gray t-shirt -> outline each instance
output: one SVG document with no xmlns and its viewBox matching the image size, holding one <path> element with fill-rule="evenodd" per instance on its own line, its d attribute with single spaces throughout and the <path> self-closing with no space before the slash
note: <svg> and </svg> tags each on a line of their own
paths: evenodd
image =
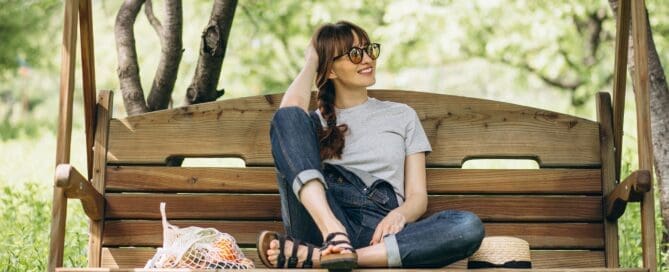
<svg viewBox="0 0 669 272">
<path fill-rule="evenodd" d="M 342 166 L 355 173 L 369 186 L 378 178 L 388 181 L 393 187 L 401 204 L 404 198 L 404 165 L 406 156 L 419 152 L 426 152 L 427 156 L 432 150 L 430 144 L 415 110 L 406 104 L 389 101 L 378 100 L 369 96 L 367 101 L 359 105 L 344 109 L 335 108 L 337 119 L 337 124 L 347 124 L 349 128 L 345 136 L 345 145 L 340 159 L 328 159 L 323 162 Z M 321 115 L 320 110 L 316 109 L 316 113 L 320 119 L 322 127 L 327 127 L 326 122 Z"/>
</svg>

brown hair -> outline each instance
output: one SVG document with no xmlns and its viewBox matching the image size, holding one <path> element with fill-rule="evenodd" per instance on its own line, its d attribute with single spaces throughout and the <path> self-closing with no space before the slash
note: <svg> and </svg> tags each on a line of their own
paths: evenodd
<svg viewBox="0 0 669 272">
<path fill-rule="evenodd" d="M 318 55 L 319 60 L 316 79 L 318 106 L 321 113 L 327 124 L 327 128 L 318 128 L 318 136 L 320 144 L 320 156 L 322 160 L 334 158 L 341 159 L 341 155 L 345 144 L 344 133 L 348 131 L 348 126 L 345 124 L 336 125 L 336 117 L 334 105 L 335 97 L 335 90 L 333 82 L 328 77 L 333 65 L 334 57 L 343 54 L 353 46 L 354 38 L 354 32 L 362 44 L 369 43 L 369 37 L 363 29 L 352 23 L 345 21 L 340 21 L 333 24 L 324 24 L 315 32 L 312 38 L 312 43 Z"/>
</svg>

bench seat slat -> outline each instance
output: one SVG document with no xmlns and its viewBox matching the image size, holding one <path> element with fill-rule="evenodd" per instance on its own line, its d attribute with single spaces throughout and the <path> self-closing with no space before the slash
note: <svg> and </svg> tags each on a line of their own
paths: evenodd
<svg viewBox="0 0 669 272">
<path fill-rule="evenodd" d="M 604 267 L 604 255 L 603 251 L 586 251 L 582 250 L 566 251 L 532 250 L 531 255 L 533 268 L 563 268 L 567 267 L 572 268 Z M 143 267 L 146 263 L 155 253 L 155 249 L 151 248 L 114 248 L 102 247 L 102 267 L 115 268 L 132 268 Z M 252 259 L 257 268 L 265 268 L 259 259 L 255 248 L 244 248 L 243 251 L 246 257 Z M 466 260 L 462 260 L 448 266 L 447 268 L 461 269 L 466 268 Z"/>
<path fill-rule="evenodd" d="M 281 220 L 279 195 L 274 194 L 128 194 L 108 193 L 106 197 L 106 207 L 105 211 L 107 219 L 160 219 L 159 206 L 160 202 L 167 202 L 167 219 L 188 219 Z M 451 209 L 472 211 L 485 221 L 553 221 L 594 222 L 602 220 L 601 205 L 601 197 L 591 196 L 475 196 L 450 195 L 430 195 L 427 215 L 440 211 Z"/>
<path fill-rule="evenodd" d="M 539 194 L 601 194 L 601 169 L 537 169 L 525 170 L 493 169 L 492 170 L 427 168 L 428 193 L 443 193 L 460 194 L 475 193 L 479 194 L 496 193 Z M 277 193 L 276 176 L 274 167 L 225 168 L 201 167 L 153 167 L 131 166 L 113 166 L 107 168 L 107 192 L 226 192 Z"/>
<path fill-rule="evenodd" d="M 485 223 L 486 236 L 496 236 L 501 235 L 518 237 L 527 241 L 533 249 L 603 249 L 602 224 L 574 223 Z M 155 220 L 127 220 L 119 221 L 115 220 L 105 222 L 105 234 L 103 240 L 103 246 L 162 246 L 162 228 L 161 221 Z M 194 220 L 170 220 L 170 223 L 181 227 L 194 226 L 207 228 L 212 227 L 224 232 L 230 233 L 241 245 L 255 245 L 258 233 L 263 230 L 271 230 L 283 232 L 283 226 L 281 222 L 275 221 L 216 221 Z"/>
<path fill-rule="evenodd" d="M 381 90 L 370 90 L 369 95 L 380 100 L 401 101 L 416 110 L 434 151 L 427 158 L 427 164 L 437 166 L 460 166 L 466 158 L 489 157 L 512 157 L 535 158 L 541 167 L 598 167 L 601 163 L 599 145 L 599 128 L 597 122 L 564 114 L 513 104 L 481 99 L 431 93 Z M 169 156 L 204 157 L 230 156 L 242 158 L 249 165 L 273 165 L 269 137 L 270 122 L 280 103 L 284 93 L 230 99 L 137 115 L 121 119 L 113 119 L 110 123 L 108 161 L 112 164 L 164 164 Z M 316 109 L 316 95 L 311 95 L 310 109 Z"/>
</svg>

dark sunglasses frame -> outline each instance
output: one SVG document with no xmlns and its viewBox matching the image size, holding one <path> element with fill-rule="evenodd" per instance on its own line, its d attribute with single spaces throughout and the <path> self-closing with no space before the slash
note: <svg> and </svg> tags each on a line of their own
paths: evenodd
<svg viewBox="0 0 669 272">
<path fill-rule="evenodd" d="M 347 55 L 350 61 L 355 64 L 359 64 L 362 60 L 364 57 L 365 52 L 370 58 L 374 60 L 377 59 L 380 54 L 381 46 L 379 43 L 370 43 L 363 47 L 357 47 L 353 46 L 348 52 L 337 56 L 332 59 L 336 60 L 341 57 Z M 352 56 L 356 53 L 355 51 L 359 52 L 361 57 L 360 58 L 357 62 L 355 61 L 354 60 Z M 375 56 L 372 55 L 373 46 L 379 47 L 378 48 L 378 54 Z"/>
</svg>

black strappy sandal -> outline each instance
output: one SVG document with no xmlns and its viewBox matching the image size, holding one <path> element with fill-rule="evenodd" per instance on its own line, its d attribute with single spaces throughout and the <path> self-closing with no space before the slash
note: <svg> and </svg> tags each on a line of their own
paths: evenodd
<svg viewBox="0 0 669 272">
<path fill-rule="evenodd" d="M 341 244 L 348 244 L 348 247 L 341 247 L 342 249 L 352 251 L 349 253 L 336 253 L 325 255 L 326 256 L 321 255 L 320 260 L 320 266 L 329 270 L 351 270 L 357 267 L 357 254 L 355 250 L 351 245 L 351 242 L 343 240 L 332 240 L 338 235 L 345 235 L 348 239 L 348 234 L 341 232 L 334 232 L 329 234 L 328 234 L 322 247 L 321 248 L 321 252 L 328 248 L 330 246 L 335 246 Z"/>
<path fill-rule="evenodd" d="M 297 268 L 298 259 L 297 252 L 300 245 L 303 245 L 308 247 L 307 257 L 303 263 L 302 268 L 312 268 L 313 266 L 312 258 L 315 247 L 314 245 L 310 244 L 289 236 L 285 236 L 273 231 L 262 231 L 258 238 L 257 246 L 258 254 L 263 264 L 268 268 Z M 279 255 L 277 261 L 277 266 L 275 267 L 268 261 L 267 251 L 270 247 L 271 240 L 279 240 Z M 284 253 L 285 240 L 293 241 L 293 244 L 291 257 L 289 257 L 286 264 L 286 257 Z"/>
</svg>

